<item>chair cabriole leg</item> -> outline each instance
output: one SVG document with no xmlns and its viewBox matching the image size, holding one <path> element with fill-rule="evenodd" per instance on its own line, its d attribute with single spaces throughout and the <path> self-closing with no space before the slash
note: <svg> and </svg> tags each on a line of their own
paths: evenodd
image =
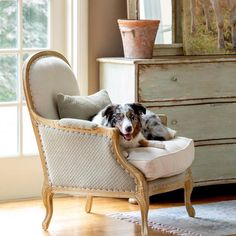
<svg viewBox="0 0 236 236">
<path fill-rule="evenodd" d="M 190 217 L 194 217 L 195 215 L 195 211 L 191 203 L 191 195 L 193 188 L 193 182 L 191 172 L 191 170 L 189 170 L 189 176 L 187 180 L 185 181 L 184 186 L 184 192 L 185 204 L 187 212 Z"/>
<path fill-rule="evenodd" d="M 43 201 L 46 211 L 46 215 L 42 223 L 42 226 L 43 230 L 47 230 L 51 220 L 53 212 L 53 197 L 54 193 L 53 195 L 51 188 L 47 186 L 48 187 L 43 187 L 42 191 L 42 195 Z"/>
<path fill-rule="evenodd" d="M 136 199 L 140 207 L 141 213 L 141 235 L 144 236 L 148 236 L 148 218 L 149 202 L 149 198 L 144 195 L 146 194 L 141 194 L 137 196 L 136 195 Z"/>
<path fill-rule="evenodd" d="M 85 209 L 86 213 L 90 213 L 91 211 L 93 200 L 93 196 L 87 196 L 87 199 Z"/>
</svg>

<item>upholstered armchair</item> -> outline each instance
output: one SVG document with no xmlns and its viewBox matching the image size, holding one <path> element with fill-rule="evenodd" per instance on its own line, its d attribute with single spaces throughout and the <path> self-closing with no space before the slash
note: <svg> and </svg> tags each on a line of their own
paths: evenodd
<svg viewBox="0 0 236 236">
<path fill-rule="evenodd" d="M 39 150 L 44 176 L 44 183 L 42 189 L 43 202 L 46 209 L 46 215 L 42 225 L 43 229 L 47 231 L 53 212 L 53 195 L 58 193 L 75 194 L 87 196 L 87 202 L 85 207 L 86 213 L 91 211 L 93 196 L 125 198 L 132 198 L 136 199 L 140 207 L 142 223 L 141 230 L 143 235 L 149 235 L 147 226 L 149 203 L 149 197 L 156 194 L 177 189 L 184 188 L 186 209 L 189 216 L 193 217 L 195 213 L 190 201 L 192 189 L 191 165 L 194 155 L 193 141 L 189 139 L 179 138 L 165 142 L 167 150 L 161 150 L 150 148 L 136 148 L 128 151 L 130 155 L 128 159 L 124 157 L 119 145 L 119 132 L 114 128 L 101 127 L 89 121 L 69 118 L 60 119 L 58 114 L 56 94 L 61 93 L 73 96 L 79 95 L 79 90 L 76 79 L 65 57 L 57 52 L 51 51 L 44 51 L 35 54 L 28 59 L 23 68 L 23 83 L 26 100 Z M 154 165 L 153 159 L 159 159 Z M 149 163 L 144 162 L 147 158 Z"/>
</svg>

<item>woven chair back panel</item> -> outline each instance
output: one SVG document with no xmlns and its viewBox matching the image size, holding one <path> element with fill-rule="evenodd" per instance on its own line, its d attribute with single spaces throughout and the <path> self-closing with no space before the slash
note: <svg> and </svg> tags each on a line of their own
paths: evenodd
<svg viewBox="0 0 236 236">
<path fill-rule="evenodd" d="M 115 159 L 112 148 L 111 139 L 102 135 L 75 133 L 66 131 L 58 130 L 40 125 L 39 128 L 47 165 L 49 178 L 53 186 L 74 187 L 86 189 L 98 189 L 112 191 L 135 191 L 135 184 L 134 180 L 118 163 Z"/>
</svg>

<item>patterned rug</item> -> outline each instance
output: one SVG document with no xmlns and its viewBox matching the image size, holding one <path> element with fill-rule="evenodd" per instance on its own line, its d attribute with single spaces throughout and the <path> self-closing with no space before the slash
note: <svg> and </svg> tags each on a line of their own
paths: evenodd
<svg viewBox="0 0 236 236">
<path fill-rule="evenodd" d="M 178 207 L 149 210 L 149 216 L 148 220 L 150 228 L 167 233 L 174 235 L 193 236 L 213 236 L 232 235 L 236 235 L 236 200 L 231 201 L 225 201 L 214 203 L 194 205 L 195 210 L 196 214 L 195 218 L 188 217 L 186 212 L 185 207 Z M 109 214 L 108 216 L 122 220 L 134 223 L 140 224 L 140 214 L 137 210 L 137 212 L 126 212 Z"/>
</svg>

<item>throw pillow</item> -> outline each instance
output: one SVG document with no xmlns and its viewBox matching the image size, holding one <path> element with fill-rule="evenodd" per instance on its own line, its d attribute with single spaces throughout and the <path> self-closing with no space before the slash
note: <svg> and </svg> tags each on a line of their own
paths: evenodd
<svg viewBox="0 0 236 236">
<path fill-rule="evenodd" d="M 65 95 L 61 93 L 60 92 L 57 96 L 57 102 L 59 114 L 60 118 L 70 118 L 86 120 L 91 120 L 94 115 L 95 115 L 106 106 L 112 103 L 111 102 L 111 101 L 108 94 L 106 90 L 102 90 L 92 95 L 86 96 L 75 96 Z"/>
</svg>

